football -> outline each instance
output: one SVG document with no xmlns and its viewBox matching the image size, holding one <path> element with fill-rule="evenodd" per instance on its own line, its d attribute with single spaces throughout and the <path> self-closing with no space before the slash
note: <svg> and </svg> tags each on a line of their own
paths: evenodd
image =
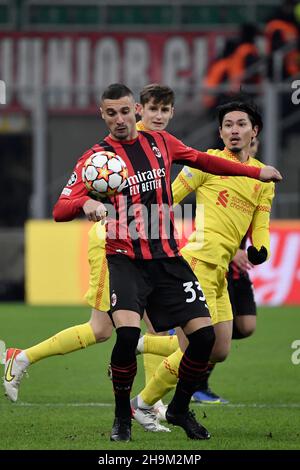
<svg viewBox="0 0 300 470">
<path fill-rule="evenodd" d="M 101 151 L 91 155 L 85 162 L 82 173 L 82 179 L 88 191 L 95 192 L 104 197 L 114 195 L 121 192 L 125 185 L 127 180 L 128 172 L 126 165 L 120 156 L 110 151 Z"/>
</svg>

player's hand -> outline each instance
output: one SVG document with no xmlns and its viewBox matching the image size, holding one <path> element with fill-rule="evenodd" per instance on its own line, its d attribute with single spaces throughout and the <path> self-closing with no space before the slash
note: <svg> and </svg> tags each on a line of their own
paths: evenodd
<svg viewBox="0 0 300 470">
<path fill-rule="evenodd" d="M 271 166 L 266 166 L 262 168 L 261 168 L 259 180 L 266 182 L 272 182 L 270 181 L 277 182 L 278 182 L 282 180 L 282 176 L 279 171 L 275 168 Z"/>
<path fill-rule="evenodd" d="M 98 201 L 92 200 L 94 199 L 90 199 L 85 202 L 83 206 L 83 210 L 89 221 L 93 221 L 96 222 L 101 220 L 104 224 L 105 219 L 107 215 L 107 211 L 105 205 L 102 203 Z"/>
<path fill-rule="evenodd" d="M 233 260 L 232 260 L 241 271 L 246 272 L 255 266 L 249 261 L 247 254 L 244 250 L 240 249 L 238 249 L 235 256 L 234 256 Z"/>
<path fill-rule="evenodd" d="M 248 257 L 249 261 L 254 265 L 257 265 L 262 263 L 266 261 L 268 254 L 267 249 L 263 246 L 261 246 L 260 250 L 257 250 L 257 248 L 253 246 L 249 246 L 247 249 Z"/>
</svg>

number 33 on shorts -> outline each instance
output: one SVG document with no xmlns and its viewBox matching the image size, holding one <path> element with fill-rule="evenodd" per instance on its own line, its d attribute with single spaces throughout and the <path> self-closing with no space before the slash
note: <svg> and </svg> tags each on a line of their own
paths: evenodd
<svg viewBox="0 0 300 470">
<path fill-rule="evenodd" d="M 197 297 L 197 293 L 198 295 L 198 299 L 201 301 L 206 302 L 206 300 L 204 294 L 198 281 L 189 281 L 184 283 L 183 284 L 184 292 L 188 294 L 186 300 L 187 303 L 191 303 L 195 301 Z"/>
</svg>

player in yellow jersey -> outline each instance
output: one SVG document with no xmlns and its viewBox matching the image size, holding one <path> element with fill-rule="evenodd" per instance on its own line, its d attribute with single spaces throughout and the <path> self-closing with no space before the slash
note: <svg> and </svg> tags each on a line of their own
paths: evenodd
<svg viewBox="0 0 300 470">
<path fill-rule="evenodd" d="M 264 262 L 270 254 L 269 221 L 272 201 L 274 196 L 274 183 L 268 184 L 252 181 L 248 178 L 240 177 L 235 178 L 211 175 L 199 170 L 184 167 L 172 185 L 174 204 L 178 204 L 191 192 L 196 192 L 196 229 L 181 252 L 194 271 L 205 295 L 215 330 L 216 339 L 210 359 L 211 364 L 224 361 L 230 350 L 232 331 L 232 311 L 228 293 L 226 275 L 229 264 L 235 255 L 245 234 L 251 229 L 251 238 L 252 244 L 248 249 L 248 261 L 254 265 Z M 225 146 L 223 150 L 207 150 L 211 154 L 223 158 L 260 167 L 264 166 L 261 162 L 249 156 L 251 141 L 263 127 L 260 115 L 254 105 L 241 101 L 232 101 L 219 108 L 219 132 Z M 183 352 L 179 349 L 163 361 L 148 384 L 137 397 L 132 400 L 135 419 L 144 426 L 144 416 L 156 401 L 161 398 L 177 383 L 178 368 Z M 187 285 L 186 290 L 191 300 L 200 294 L 191 286 Z"/>
<path fill-rule="evenodd" d="M 98 221 L 92 227 L 89 233 L 88 250 L 88 256 L 90 268 L 89 288 L 85 297 L 92 310 L 89 322 L 66 329 L 38 344 L 25 350 L 13 348 L 7 349 L 4 359 L 5 367 L 4 383 L 5 393 L 10 400 L 17 401 L 20 383 L 26 369 L 32 364 L 51 356 L 66 354 L 92 345 L 96 343 L 105 341 L 111 337 L 113 326 L 111 320 L 106 312 L 110 309 L 109 280 L 105 249 L 105 227 Z M 137 123 L 138 130 L 163 130 L 168 124 L 173 115 L 174 109 L 174 91 L 168 87 L 157 84 L 151 84 L 144 87 L 140 94 L 139 112 L 142 120 Z M 148 381 L 162 359 L 152 355 L 152 359 L 145 355 L 146 377 Z M 178 345 L 176 336 L 169 342 Z M 147 327 L 151 329 L 150 322 Z"/>
<path fill-rule="evenodd" d="M 229 266 L 227 277 L 228 291 L 233 314 L 233 324 L 232 339 L 243 339 L 252 335 L 256 327 L 256 318 L 257 312 L 252 283 L 248 273 L 248 271 L 254 267 L 249 261 L 245 248 L 247 239 L 246 235 Z M 210 364 L 207 371 L 206 376 L 198 387 L 198 391 L 194 393 L 193 398 L 194 401 L 206 404 L 225 404 L 229 402 L 212 391 L 209 385 L 209 380 L 214 369 L 215 364 Z M 254 137 L 251 142 L 250 149 L 250 156 L 254 157 L 257 155 L 259 144 L 258 138 Z"/>
</svg>

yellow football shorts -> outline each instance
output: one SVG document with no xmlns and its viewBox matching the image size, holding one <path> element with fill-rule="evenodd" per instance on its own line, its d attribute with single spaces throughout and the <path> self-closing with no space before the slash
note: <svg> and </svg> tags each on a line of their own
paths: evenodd
<svg viewBox="0 0 300 470">
<path fill-rule="evenodd" d="M 191 267 L 197 278 L 204 293 L 212 320 L 212 324 L 228 321 L 233 319 L 232 309 L 227 288 L 226 270 L 220 266 L 214 265 L 193 257 L 183 249 L 181 252 L 184 257 Z"/>
<path fill-rule="evenodd" d="M 107 264 L 105 248 L 105 227 L 98 222 L 93 225 L 88 235 L 88 259 L 90 267 L 89 288 L 85 295 L 85 298 L 89 305 L 94 308 L 105 312 L 110 309 L 109 277 L 109 274 Z"/>
</svg>

